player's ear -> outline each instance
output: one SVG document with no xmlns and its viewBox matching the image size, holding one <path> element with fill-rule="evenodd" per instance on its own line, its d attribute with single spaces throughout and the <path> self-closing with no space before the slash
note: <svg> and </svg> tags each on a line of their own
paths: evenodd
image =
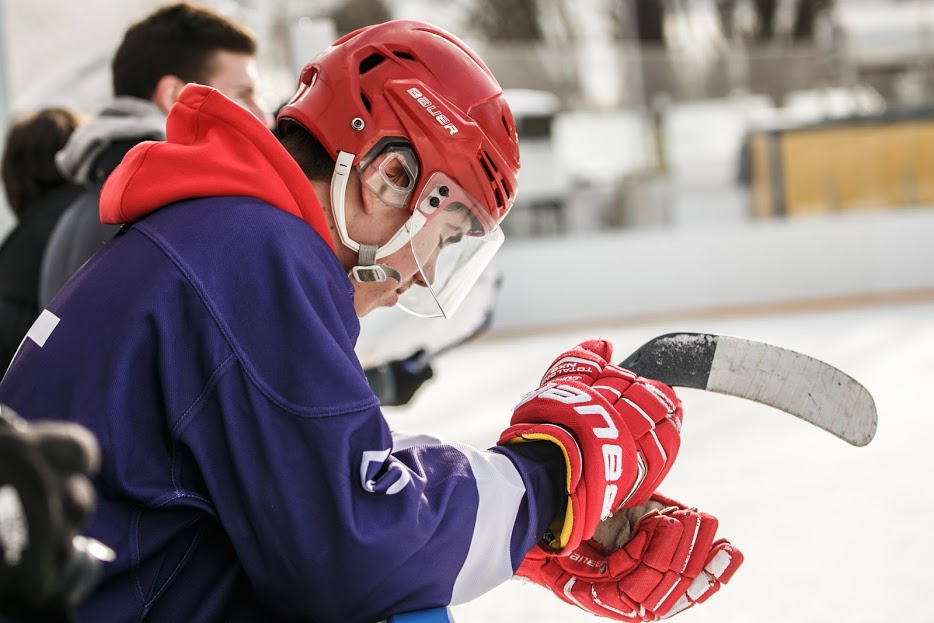
<svg viewBox="0 0 934 623">
<path fill-rule="evenodd" d="M 359 200 L 353 203 L 359 203 L 361 209 L 366 215 L 371 216 L 376 213 L 379 202 L 372 200 L 372 194 L 364 187 L 358 171 L 354 167 L 349 176 L 346 194 L 347 198 L 355 197 Z"/>
<path fill-rule="evenodd" d="M 157 83 L 152 95 L 151 101 L 168 115 L 169 110 L 179 98 L 182 89 L 187 83 L 176 76 L 172 75 L 164 75 Z"/>
</svg>

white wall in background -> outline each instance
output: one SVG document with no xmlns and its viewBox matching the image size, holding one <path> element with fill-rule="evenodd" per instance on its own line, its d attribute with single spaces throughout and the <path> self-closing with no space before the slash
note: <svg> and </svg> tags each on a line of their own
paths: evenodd
<svg viewBox="0 0 934 623">
<path fill-rule="evenodd" d="M 860 295 L 875 295 L 934 287 L 934 247 L 929 240 L 934 229 L 934 208 L 916 208 L 810 218 L 741 223 L 685 229 L 639 230 L 590 234 L 544 240 L 508 240 L 494 260 L 505 276 L 496 311 L 494 328 L 515 329 L 715 308 Z"/>
</svg>

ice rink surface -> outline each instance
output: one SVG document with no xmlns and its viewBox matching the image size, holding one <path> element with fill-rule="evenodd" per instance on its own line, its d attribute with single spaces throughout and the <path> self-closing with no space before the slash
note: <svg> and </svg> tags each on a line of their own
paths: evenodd
<svg viewBox="0 0 934 623">
<path fill-rule="evenodd" d="M 386 410 L 395 429 L 435 434 L 443 439 L 488 448 L 507 424 L 513 406 L 522 393 L 537 386 L 538 379 L 554 357 L 585 338 L 602 337 L 614 341 L 617 361 L 653 336 L 672 331 L 708 332 L 764 341 L 814 356 L 838 367 L 865 385 L 874 396 L 879 414 L 878 434 L 870 445 L 859 449 L 788 414 L 740 399 L 692 390 L 680 390 L 685 412 L 681 453 L 661 490 L 672 497 L 720 517 L 720 532 L 744 552 L 746 560 L 730 584 L 708 602 L 673 618 L 684 623 L 788 623 L 932 621 L 930 590 L 934 557 L 934 494 L 929 480 L 934 474 L 932 390 L 934 386 L 934 301 L 918 301 L 790 313 L 687 318 L 651 324 L 605 324 L 519 336 L 494 335 L 466 345 L 435 360 L 435 377 L 407 408 Z M 458 623 L 507 622 L 567 623 L 599 620 L 566 604 L 541 587 L 513 580 L 472 602 L 452 609 Z"/>
</svg>

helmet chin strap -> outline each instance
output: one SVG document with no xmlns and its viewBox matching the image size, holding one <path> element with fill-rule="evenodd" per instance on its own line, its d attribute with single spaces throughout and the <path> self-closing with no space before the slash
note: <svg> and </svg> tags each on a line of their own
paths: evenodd
<svg viewBox="0 0 934 623">
<path fill-rule="evenodd" d="M 360 283 L 375 282 L 383 282 L 389 277 L 393 279 L 398 283 L 401 283 L 401 275 L 397 270 L 387 264 L 376 264 L 376 257 L 378 247 L 374 245 L 366 245 L 360 244 L 358 254 L 358 265 L 354 266 L 349 273 L 352 279 Z"/>
<path fill-rule="evenodd" d="M 340 151 L 337 158 L 330 188 L 332 210 L 336 226 L 342 243 L 348 248 L 358 254 L 357 264 L 348 273 L 350 278 L 360 283 L 384 282 L 390 277 L 401 284 L 401 276 L 399 272 L 387 264 L 377 264 L 376 260 L 380 247 L 374 245 L 360 244 L 351 238 L 347 229 L 345 207 L 346 189 L 355 155 L 351 153 Z"/>
</svg>

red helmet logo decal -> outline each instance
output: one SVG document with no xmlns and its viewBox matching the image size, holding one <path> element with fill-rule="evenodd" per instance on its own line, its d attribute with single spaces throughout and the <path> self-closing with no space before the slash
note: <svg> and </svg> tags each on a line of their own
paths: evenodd
<svg viewBox="0 0 934 623">
<path fill-rule="evenodd" d="M 450 119 L 439 110 L 428 98 L 423 95 L 419 89 L 412 87 L 407 90 L 407 93 L 413 97 L 416 101 L 446 129 L 448 130 L 450 135 L 454 135 L 458 132 L 458 128 L 452 123 Z"/>
</svg>

